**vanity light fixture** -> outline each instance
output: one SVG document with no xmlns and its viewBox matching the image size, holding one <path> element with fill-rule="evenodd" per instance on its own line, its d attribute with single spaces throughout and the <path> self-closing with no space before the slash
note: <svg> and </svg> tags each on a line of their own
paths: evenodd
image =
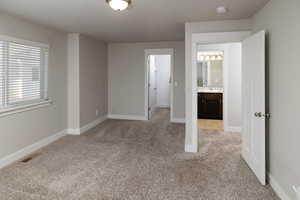
<svg viewBox="0 0 300 200">
<path fill-rule="evenodd" d="M 223 52 L 217 51 L 209 51 L 207 52 L 198 52 L 197 55 L 197 60 L 201 62 L 204 61 L 222 61 L 224 57 L 224 56 Z"/>
<path fill-rule="evenodd" d="M 118 11 L 122 11 L 127 9 L 132 2 L 130 1 L 132 0 L 106 0 L 106 1 L 113 10 Z"/>
<path fill-rule="evenodd" d="M 203 52 L 198 52 L 197 55 L 197 60 L 201 62 L 206 61 L 217 61 L 217 60 L 219 61 L 224 59 L 224 53 L 220 51 L 201 51 Z"/>
</svg>

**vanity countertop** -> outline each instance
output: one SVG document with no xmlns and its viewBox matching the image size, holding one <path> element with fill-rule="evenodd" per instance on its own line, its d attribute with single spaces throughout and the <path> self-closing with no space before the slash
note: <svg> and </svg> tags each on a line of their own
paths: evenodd
<svg viewBox="0 0 300 200">
<path fill-rule="evenodd" d="M 198 87 L 198 93 L 223 93 L 223 88 L 206 88 Z"/>
</svg>

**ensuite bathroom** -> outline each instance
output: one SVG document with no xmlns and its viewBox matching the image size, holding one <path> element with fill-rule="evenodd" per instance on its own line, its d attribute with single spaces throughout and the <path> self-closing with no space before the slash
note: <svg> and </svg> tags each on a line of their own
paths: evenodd
<svg viewBox="0 0 300 200">
<path fill-rule="evenodd" d="M 224 89 L 223 84 L 223 61 L 224 55 L 223 51 L 200 51 L 197 55 L 197 75 L 198 97 L 198 126 L 202 129 L 214 130 L 218 130 L 223 131 L 223 93 Z"/>
</svg>

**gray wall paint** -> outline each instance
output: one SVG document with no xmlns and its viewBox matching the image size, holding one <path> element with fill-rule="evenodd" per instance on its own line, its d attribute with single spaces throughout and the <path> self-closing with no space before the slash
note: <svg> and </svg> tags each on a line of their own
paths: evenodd
<svg viewBox="0 0 300 200">
<path fill-rule="evenodd" d="M 269 158 L 268 169 L 271 175 L 276 179 L 278 183 L 287 193 L 291 199 L 297 199 L 291 189 L 291 185 L 300 185 L 300 173 L 299 169 L 300 165 L 300 144 L 299 146 L 300 138 L 299 129 L 298 125 L 299 121 L 300 105 L 299 106 L 300 98 L 299 88 L 300 82 L 299 76 L 300 72 L 299 62 L 300 42 L 300 24 L 299 22 L 300 16 L 299 10 L 300 6 L 300 0 L 271 0 L 254 18 L 254 32 L 263 29 L 268 31 L 267 43 L 269 67 L 268 71 L 269 99 L 269 108 L 272 115 L 269 124 Z"/>
<path fill-rule="evenodd" d="M 174 118 L 179 118 L 181 119 L 185 117 L 184 99 L 185 95 L 184 88 L 185 90 L 185 72 L 184 42 L 157 42 L 153 43 L 117 43 L 109 44 L 108 51 L 108 110 L 109 114 L 122 115 L 145 116 L 144 103 L 145 105 L 145 54 L 144 49 L 174 48 L 174 55 L 175 59 L 174 66 L 174 80 L 178 82 L 178 86 L 174 88 Z"/>
<path fill-rule="evenodd" d="M 80 66 L 79 68 L 80 74 L 80 125 L 81 127 L 90 123 L 99 118 L 107 115 L 107 44 L 103 42 L 94 39 L 80 34 L 79 45 L 79 60 Z M 98 110 L 98 116 L 96 116 L 96 110 Z"/>
<path fill-rule="evenodd" d="M 0 13 L 0 34 L 24 39 L 34 41 L 50 44 L 49 61 L 49 97 L 54 103 L 53 105 L 37 109 L 0 118 L 0 158 L 17 151 L 42 139 L 66 129 L 67 125 L 67 34 L 49 29 L 42 26 L 27 22 L 17 18 Z"/>
</svg>

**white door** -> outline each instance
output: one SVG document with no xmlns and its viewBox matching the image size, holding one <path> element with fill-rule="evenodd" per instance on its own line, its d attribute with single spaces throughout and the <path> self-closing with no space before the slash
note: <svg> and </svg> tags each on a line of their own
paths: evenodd
<svg viewBox="0 0 300 200">
<path fill-rule="evenodd" d="M 244 40 L 242 44 L 242 91 L 243 117 L 242 140 L 242 155 L 244 159 L 264 186 L 266 183 L 266 177 L 265 140 L 266 136 L 265 131 L 266 117 L 265 110 L 265 31 L 261 31 Z"/>
<path fill-rule="evenodd" d="M 153 55 L 149 55 L 151 56 L 148 56 L 149 76 L 149 96 L 149 109 L 148 107 L 149 112 L 148 117 L 149 115 L 149 119 L 151 119 L 154 111 L 155 111 L 156 105 L 157 94 L 156 81 L 156 71 L 155 62 L 155 58 Z"/>
</svg>

